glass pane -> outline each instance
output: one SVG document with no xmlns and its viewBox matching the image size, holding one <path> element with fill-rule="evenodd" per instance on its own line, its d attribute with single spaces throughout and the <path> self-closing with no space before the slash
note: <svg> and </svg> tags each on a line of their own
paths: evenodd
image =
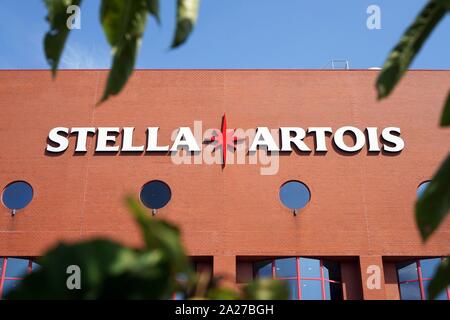
<svg viewBox="0 0 450 320">
<path fill-rule="evenodd" d="M 320 270 L 320 260 L 316 259 L 304 258 L 300 258 L 300 277 L 303 278 L 319 278 L 321 277 Z"/>
<path fill-rule="evenodd" d="M 3 203 L 7 208 L 12 209 L 21 209 L 27 206 L 31 201 L 33 197 L 33 190 L 31 186 L 27 183 L 23 181 L 15 181 L 8 185 L 4 190 L 2 195 L 2 199 Z"/>
<path fill-rule="evenodd" d="M 181 292 L 176 292 L 174 296 L 174 300 L 185 300 L 186 298 L 185 294 Z"/>
<path fill-rule="evenodd" d="M 322 285 L 320 280 L 301 280 L 301 299 L 304 300 L 322 300 Z"/>
<path fill-rule="evenodd" d="M 26 275 L 28 271 L 28 267 L 29 261 L 28 259 L 8 258 L 7 260 L 6 273 L 6 277 L 22 277 Z"/>
<path fill-rule="evenodd" d="M 171 191 L 168 185 L 161 181 L 157 180 L 153 180 L 145 184 L 141 190 L 140 197 L 143 204 L 147 207 L 153 209 L 159 209 L 165 206 L 170 201 L 171 197 Z"/>
<path fill-rule="evenodd" d="M 255 271 L 256 277 L 261 278 L 272 278 L 272 261 L 261 261 L 263 262 L 259 262 L 255 263 Z"/>
<path fill-rule="evenodd" d="M 397 269 L 399 281 L 400 282 L 411 280 L 418 280 L 417 266 L 416 262 L 406 262 L 408 263 L 397 264 Z"/>
<path fill-rule="evenodd" d="M 415 282 L 408 282 L 400 284 L 400 292 L 401 300 L 421 300 L 421 295 L 420 291 L 419 282 L 417 281 Z"/>
<path fill-rule="evenodd" d="M 343 300 L 343 298 L 342 285 L 339 283 L 333 283 L 325 281 L 324 286 L 325 284 L 325 290 L 326 300 Z"/>
<path fill-rule="evenodd" d="M 421 270 L 422 274 L 422 278 L 433 278 L 434 275 L 437 269 L 441 262 L 441 258 L 435 258 L 433 259 L 426 259 L 420 260 Z"/>
<path fill-rule="evenodd" d="M 38 270 L 42 267 L 40 265 L 34 262 L 32 262 L 32 270 L 33 272 Z"/>
<path fill-rule="evenodd" d="M 293 280 L 284 280 L 287 284 L 289 288 L 290 292 L 289 300 L 297 300 L 299 299 L 298 294 L 298 284 L 296 279 L 291 279 Z"/>
<path fill-rule="evenodd" d="M 276 277 L 280 278 L 281 277 L 297 277 L 297 273 L 296 258 L 285 258 L 281 259 L 276 259 L 275 261 L 275 265 Z"/>
<path fill-rule="evenodd" d="M 281 201 L 287 208 L 294 209 L 300 209 L 306 206 L 306 205 L 310 200 L 310 192 L 307 186 L 301 182 L 297 181 L 289 181 L 282 185 L 279 192 L 279 196 Z"/>
<path fill-rule="evenodd" d="M 421 183 L 417 189 L 417 197 L 420 198 L 429 184 L 430 184 L 430 181 L 426 181 L 422 183 Z"/>
<path fill-rule="evenodd" d="M 436 300 L 448 300 L 447 293 L 448 292 L 444 289 L 445 290 L 441 291 L 435 299 Z M 429 299 L 428 294 L 428 287 L 431 281 L 423 281 L 425 293 L 425 296 L 427 300 Z"/>
<path fill-rule="evenodd" d="M 4 298 L 6 294 L 10 292 L 11 290 L 15 289 L 20 285 L 21 281 L 19 280 L 6 280 L 4 281 L 3 290 L 3 298 Z"/>
<path fill-rule="evenodd" d="M 341 279 L 340 267 L 339 263 L 332 261 L 323 261 L 324 277 L 326 279 L 328 279 L 336 281 L 340 281 Z"/>
<path fill-rule="evenodd" d="M 0 258 L 0 280 L 1 278 L 3 267 L 3 263 L 4 259 L 2 258 Z"/>
</svg>

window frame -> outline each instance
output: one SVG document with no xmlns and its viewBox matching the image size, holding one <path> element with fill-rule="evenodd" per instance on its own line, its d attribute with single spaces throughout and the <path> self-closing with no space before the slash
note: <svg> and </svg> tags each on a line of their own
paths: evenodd
<svg viewBox="0 0 450 320">
<path fill-rule="evenodd" d="M 400 300 L 403 300 L 401 295 L 401 284 L 408 283 L 413 283 L 417 282 L 419 285 L 420 295 L 421 299 L 419 300 L 427 300 L 426 295 L 425 289 L 424 282 L 432 280 L 432 278 L 424 278 L 423 276 L 421 264 L 421 260 L 433 259 L 440 258 L 442 264 L 444 257 L 426 257 L 428 258 L 416 259 L 410 261 L 411 264 L 415 264 L 417 272 L 417 276 L 418 277 L 413 280 L 408 280 L 400 281 L 399 276 L 399 269 L 396 265 L 396 270 L 397 280 L 399 292 Z M 450 300 L 450 289 L 448 286 L 446 290 L 447 300 Z"/>
<path fill-rule="evenodd" d="M 14 277 L 6 276 L 7 267 L 8 263 L 8 259 L 16 259 L 27 260 L 28 262 L 27 270 L 26 274 L 30 274 L 33 270 L 32 264 L 36 262 L 32 259 L 34 258 L 26 257 L 0 257 L 1 258 L 3 259 L 2 266 L 2 271 L 0 275 L 0 300 L 3 300 L 3 296 L 4 284 L 6 280 L 21 281 L 23 280 L 25 275 L 21 277 Z"/>
<path fill-rule="evenodd" d="M 325 260 L 311 257 L 295 256 L 297 257 L 282 257 L 272 258 L 265 260 L 271 262 L 272 279 L 281 280 L 296 280 L 297 284 L 297 296 L 295 300 L 302 300 L 301 280 L 313 280 L 321 282 L 321 300 L 327 300 L 326 294 L 325 282 L 331 283 L 340 284 L 341 294 L 343 298 L 344 296 L 343 285 L 341 272 L 339 264 L 339 269 L 341 280 L 339 281 L 325 278 L 324 274 L 324 261 Z M 291 277 L 276 277 L 276 260 L 285 259 L 287 258 L 295 258 L 296 268 L 296 275 Z M 300 259 L 303 258 L 319 260 L 320 266 L 320 277 L 302 277 L 301 272 Z M 259 261 L 253 261 L 253 274 L 254 278 L 257 278 L 257 274 L 255 264 Z"/>
</svg>

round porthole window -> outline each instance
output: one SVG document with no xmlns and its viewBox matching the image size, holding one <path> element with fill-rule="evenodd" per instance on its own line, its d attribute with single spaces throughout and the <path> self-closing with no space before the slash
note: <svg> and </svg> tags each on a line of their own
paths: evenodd
<svg viewBox="0 0 450 320">
<path fill-rule="evenodd" d="M 4 189 L 2 195 L 2 202 L 5 207 L 12 210 L 17 210 L 25 208 L 31 201 L 33 197 L 33 189 L 30 184 L 24 181 L 16 181 L 7 185 Z"/>
<path fill-rule="evenodd" d="M 305 207 L 310 200 L 311 196 L 309 188 L 303 183 L 299 181 L 289 181 L 285 183 L 280 187 L 279 194 L 280 200 L 284 206 L 290 209 L 295 210 L 301 209 Z"/>
<path fill-rule="evenodd" d="M 153 180 L 145 184 L 141 189 L 140 198 L 143 204 L 147 207 L 151 209 L 158 209 L 162 208 L 167 205 L 171 198 L 171 191 L 169 187 L 165 182 L 157 180 Z"/>
<path fill-rule="evenodd" d="M 422 182 L 417 188 L 417 192 L 416 190 L 417 197 L 421 197 L 422 195 L 425 191 L 425 190 L 430 183 L 432 181 L 426 181 Z"/>
</svg>

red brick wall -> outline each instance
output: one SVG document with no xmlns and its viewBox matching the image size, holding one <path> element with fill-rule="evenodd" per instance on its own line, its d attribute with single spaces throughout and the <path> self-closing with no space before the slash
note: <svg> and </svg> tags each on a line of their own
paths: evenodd
<svg viewBox="0 0 450 320">
<path fill-rule="evenodd" d="M 104 235 L 131 244 L 139 244 L 138 232 L 124 206 L 123 197 L 127 194 L 137 194 L 144 183 L 153 179 L 162 179 L 170 185 L 173 199 L 157 215 L 181 225 L 184 242 L 191 255 L 214 255 L 214 270 L 235 264 L 235 255 L 394 256 L 444 255 L 449 253 L 449 220 L 424 246 L 415 227 L 413 208 L 418 183 L 430 178 L 448 151 L 450 132 L 437 127 L 450 80 L 449 71 L 411 71 L 388 100 L 377 102 L 374 87 L 377 71 L 136 71 L 122 94 L 99 106 L 95 106 L 102 93 L 107 71 L 60 71 L 55 82 L 48 71 L 0 71 L 0 188 L 17 179 L 29 181 L 34 189 L 34 200 L 13 218 L 5 207 L 0 206 L 0 256 L 36 256 L 60 239 L 71 240 Z M 230 165 L 223 169 L 218 165 L 174 165 L 168 156 L 159 154 L 119 155 L 97 155 L 93 152 L 95 141 L 89 138 L 89 150 L 86 155 L 74 155 L 75 136 L 66 152 L 55 157 L 44 153 L 49 129 L 58 126 L 129 126 L 136 127 L 135 143 L 144 144 L 146 126 L 160 126 L 160 144 L 169 144 L 171 131 L 181 126 L 193 126 L 193 120 L 203 120 L 203 128 L 218 128 L 226 111 L 229 128 L 243 128 L 293 126 L 355 126 L 400 127 L 406 146 L 402 153 L 392 156 L 367 154 L 367 149 L 350 156 L 334 151 L 328 139 L 329 152 L 325 155 L 299 155 L 295 153 L 281 156 L 279 174 L 271 176 L 262 176 L 257 165 Z M 278 193 L 281 183 L 295 178 L 306 183 L 312 192 L 311 203 L 296 217 L 278 201 Z"/>
</svg>

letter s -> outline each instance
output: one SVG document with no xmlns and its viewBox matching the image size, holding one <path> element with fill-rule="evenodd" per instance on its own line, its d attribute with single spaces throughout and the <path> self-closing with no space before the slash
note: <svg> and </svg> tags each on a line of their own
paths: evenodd
<svg viewBox="0 0 450 320">
<path fill-rule="evenodd" d="M 58 145 L 57 147 L 54 147 L 49 144 L 47 144 L 46 150 L 49 152 L 58 153 L 56 152 L 61 152 L 65 151 L 68 147 L 69 142 L 67 137 L 64 136 L 59 134 L 61 132 L 65 133 L 67 135 L 69 131 L 69 129 L 64 127 L 57 127 L 52 129 L 49 133 L 48 139 L 52 142 Z"/>
<path fill-rule="evenodd" d="M 395 145 L 391 147 L 385 144 L 383 144 L 383 149 L 388 152 L 398 152 L 402 151 L 404 147 L 404 143 L 403 139 L 399 136 L 392 134 L 392 132 L 397 132 L 400 136 L 400 128 L 394 127 L 388 127 L 382 130 L 382 138 L 388 142 L 389 142 Z"/>
</svg>

